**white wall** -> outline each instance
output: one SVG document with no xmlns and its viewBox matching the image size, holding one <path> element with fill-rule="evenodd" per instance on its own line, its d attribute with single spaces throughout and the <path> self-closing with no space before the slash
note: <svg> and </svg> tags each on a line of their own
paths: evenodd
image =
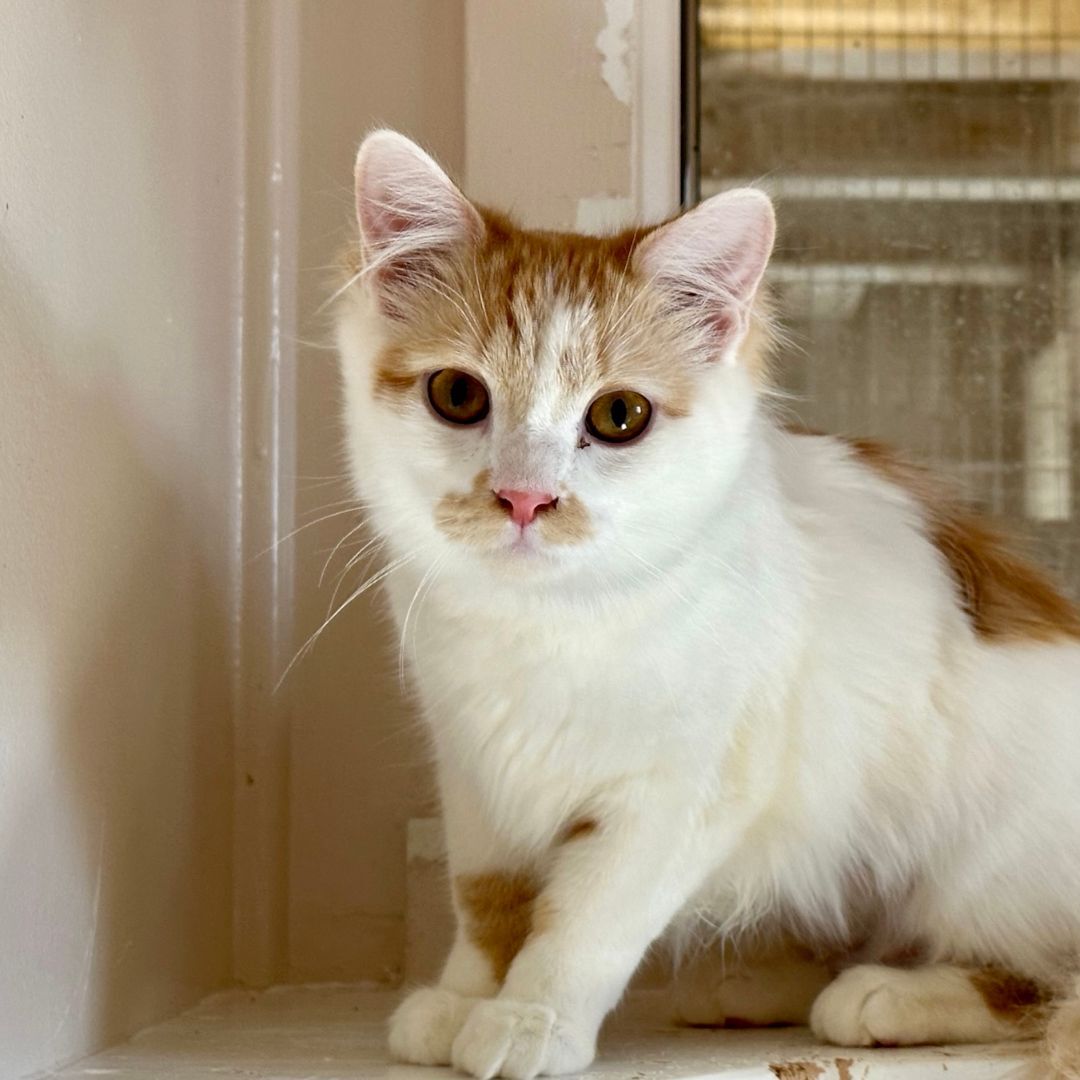
<svg viewBox="0 0 1080 1080">
<path fill-rule="evenodd" d="M 226 981 L 398 977 L 402 964 L 406 820 L 432 810 L 431 789 L 412 714 L 398 690 L 393 649 L 374 604 L 354 604 L 274 693 L 283 666 L 324 617 L 330 590 L 317 584 L 326 555 L 351 522 L 333 517 L 258 557 L 271 541 L 344 497 L 336 365 L 320 304 L 332 286 L 335 252 L 352 231 L 351 162 L 361 134 L 381 122 L 417 136 L 479 195 L 538 225 L 592 224 L 641 204 L 632 106 L 617 93 L 619 65 L 639 56 L 623 0 L 311 0 L 0 0 L 0 779 L 0 1079 L 75 1057 L 165 1015 Z"/>
<path fill-rule="evenodd" d="M 333 622 L 308 658 L 295 666 L 283 689 L 292 704 L 289 750 L 288 955 L 285 976 L 291 980 L 364 978 L 394 981 L 400 976 L 403 947 L 405 821 L 427 807 L 430 791 L 412 716 L 398 689 L 395 649 L 370 597 L 364 597 Z M 377 124 L 393 125 L 419 139 L 459 176 L 464 163 L 464 24 L 461 0 L 321 0 L 302 6 L 298 115 L 300 191 L 298 337 L 315 345 L 329 341 L 327 316 L 317 313 L 336 281 L 328 266 L 355 232 L 351 185 L 353 157 L 362 134 Z M 296 468 L 298 524 L 345 509 L 340 404 L 336 354 L 321 348 L 302 345 L 297 361 L 298 455 Z M 298 534 L 296 541 L 296 650 L 326 617 L 334 574 L 358 548 L 346 545 L 335 557 L 321 587 L 318 578 L 332 548 L 357 521 L 354 515 L 340 514 Z"/>
<path fill-rule="evenodd" d="M 231 731 L 229 705 L 230 507 L 234 469 L 231 430 L 238 351 L 238 222 L 243 140 L 240 135 L 242 7 L 209 0 L 151 4 L 138 0 L 98 0 L 93 4 L 6 0 L 0 44 L 0 1003 L 0 1077 L 14 1077 L 76 1055 L 190 1002 L 230 976 Z"/>
</svg>

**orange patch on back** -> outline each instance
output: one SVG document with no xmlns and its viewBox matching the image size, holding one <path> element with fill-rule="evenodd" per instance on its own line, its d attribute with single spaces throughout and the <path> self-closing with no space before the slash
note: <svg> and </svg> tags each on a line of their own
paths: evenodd
<svg viewBox="0 0 1080 1080">
<path fill-rule="evenodd" d="M 569 823 L 560 835 L 559 843 L 566 843 L 595 833 L 598 827 L 597 822 L 588 818 L 580 818 Z"/>
<path fill-rule="evenodd" d="M 464 915 L 467 933 L 472 941 L 489 959 L 495 979 L 502 983 L 514 958 L 521 949 L 533 928 L 533 908 L 540 891 L 539 883 L 533 875 L 525 873 L 488 873 L 457 877 L 455 884 L 458 899 Z"/>
<path fill-rule="evenodd" d="M 944 558 L 955 582 L 959 601 L 976 634 L 988 640 L 1028 640 L 1049 641 L 1065 637 L 1080 638 L 1080 613 L 1037 569 L 1010 551 L 1004 538 L 972 512 L 950 501 L 927 472 L 898 458 L 883 445 L 872 440 L 859 439 L 847 441 L 859 460 L 914 497 L 925 508 L 928 536 Z"/>
</svg>

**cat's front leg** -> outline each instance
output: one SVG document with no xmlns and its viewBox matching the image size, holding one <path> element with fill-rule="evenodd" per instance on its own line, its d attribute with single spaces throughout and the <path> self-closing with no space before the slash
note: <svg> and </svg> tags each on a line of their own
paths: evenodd
<svg viewBox="0 0 1080 1080">
<path fill-rule="evenodd" d="M 493 996 L 498 989 L 487 972 L 487 965 L 475 946 L 460 927 L 438 984 L 417 989 L 407 996 L 391 1017 L 389 1025 L 389 1046 L 392 1057 L 400 1061 L 424 1065 L 448 1065 L 451 1061 L 451 1048 L 473 1007 L 481 1000 Z"/>
<path fill-rule="evenodd" d="M 554 1075 L 581 1070 L 593 1060 L 599 1026 L 620 996 L 647 948 L 699 885 L 705 868 L 696 832 L 691 828 L 685 806 L 664 806 L 654 792 L 637 791 L 615 812 L 574 833 L 557 849 L 543 888 L 532 905 L 530 933 L 510 967 L 498 997 L 476 1004 L 452 1047 L 453 1065 L 475 1077 L 526 1080 L 541 1074 Z"/>
<path fill-rule="evenodd" d="M 464 787 L 447 777 L 443 769 L 444 816 L 452 877 L 456 883 L 453 893 L 456 928 L 455 939 L 437 984 L 412 991 L 394 1013 L 389 1023 L 389 1046 L 392 1056 L 401 1061 L 425 1065 L 448 1065 L 451 1061 L 451 1047 L 476 1002 L 496 994 L 512 953 L 499 971 L 499 961 L 480 945 L 488 940 L 477 928 L 475 915 L 470 906 L 469 882 L 483 880 L 482 868 L 499 859 L 495 840 Z M 527 911 L 518 914 L 518 922 L 528 918 Z M 504 952 L 511 936 L 504 933 Z M 517 931 L 523 941 L 524 931 Z M 504 921 L 512 916 L 504 913 Z"/>
</svg>

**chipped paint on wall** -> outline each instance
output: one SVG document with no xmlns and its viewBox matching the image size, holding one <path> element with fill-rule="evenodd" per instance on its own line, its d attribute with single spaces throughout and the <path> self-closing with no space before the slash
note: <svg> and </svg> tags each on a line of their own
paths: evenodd
<svg viewBox="0 0 1080 1080">
<path fill-rule="evenodd" d="M 631 47 L 630 30 L 633 18 L 634 6 L 633 0 L 604 0 L 605 24 L 596 39 L 596 45 L 603 59 L 601 69 L 602 77 L 616 99 L 627 106 L 631 104 L 633 83 L 630 59 Z"/>
</svg>

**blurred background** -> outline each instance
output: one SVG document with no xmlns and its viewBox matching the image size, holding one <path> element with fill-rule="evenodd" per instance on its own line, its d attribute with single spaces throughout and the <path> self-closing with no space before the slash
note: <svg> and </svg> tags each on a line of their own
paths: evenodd
<svg viewBox="0 0 1080 1080">
<path fill-rule="evenodd" d="M 1075 516 L 1080 487 L 1076 438 L 1080 415 L 1080 285 L 1077 244 L 1080 157 L 1080 4 L 1068 0 L 700 0 L 696 19 L 699 35 L 700 166 L 695 194 L 707 195 L 738 182 L 762 182 L 780 204 L 781 234 L 770 274 L 796 349 L 784 352 L 779 376 L 799 417 L 821 429 L 880 436 L 945 469 L 969 497 L 1011 525 L 1080 597 L 1080 539 Z"/>
<path fill-rule="evenodd" d="M 1080 196 L 1080 6 L 1072 0 L 198 0 L 0 0 L 0 864 L 0 1079 L 25 1078 L 120 1039 L 224 986 L 364 980 L 390 988 L 437 965 L 446 929 L 439 832 L 426 758 L 378 603 L 367 597 L 344 610 L 290 669 L 338 601 L 375 566 L 358 555 L 367 539 L 343 470 L 336 362 L 323 303 L 336 284 L 334 262 L 352 227 L 351 164 L 362 133 L 382 123 L 424 142 L 474 196 L 540 228 L 597 230 L 667 216 L 698 197 L 744 182 L 761 183 L 777 200 L 782 230 L 771 274 L 789 336 L 776 367 L 790 413 L 819 428 L 884 437 L 945 468 L 972 498 L 1006 520 L 1080 596 L 1076 210 Z"/>
</svg>

